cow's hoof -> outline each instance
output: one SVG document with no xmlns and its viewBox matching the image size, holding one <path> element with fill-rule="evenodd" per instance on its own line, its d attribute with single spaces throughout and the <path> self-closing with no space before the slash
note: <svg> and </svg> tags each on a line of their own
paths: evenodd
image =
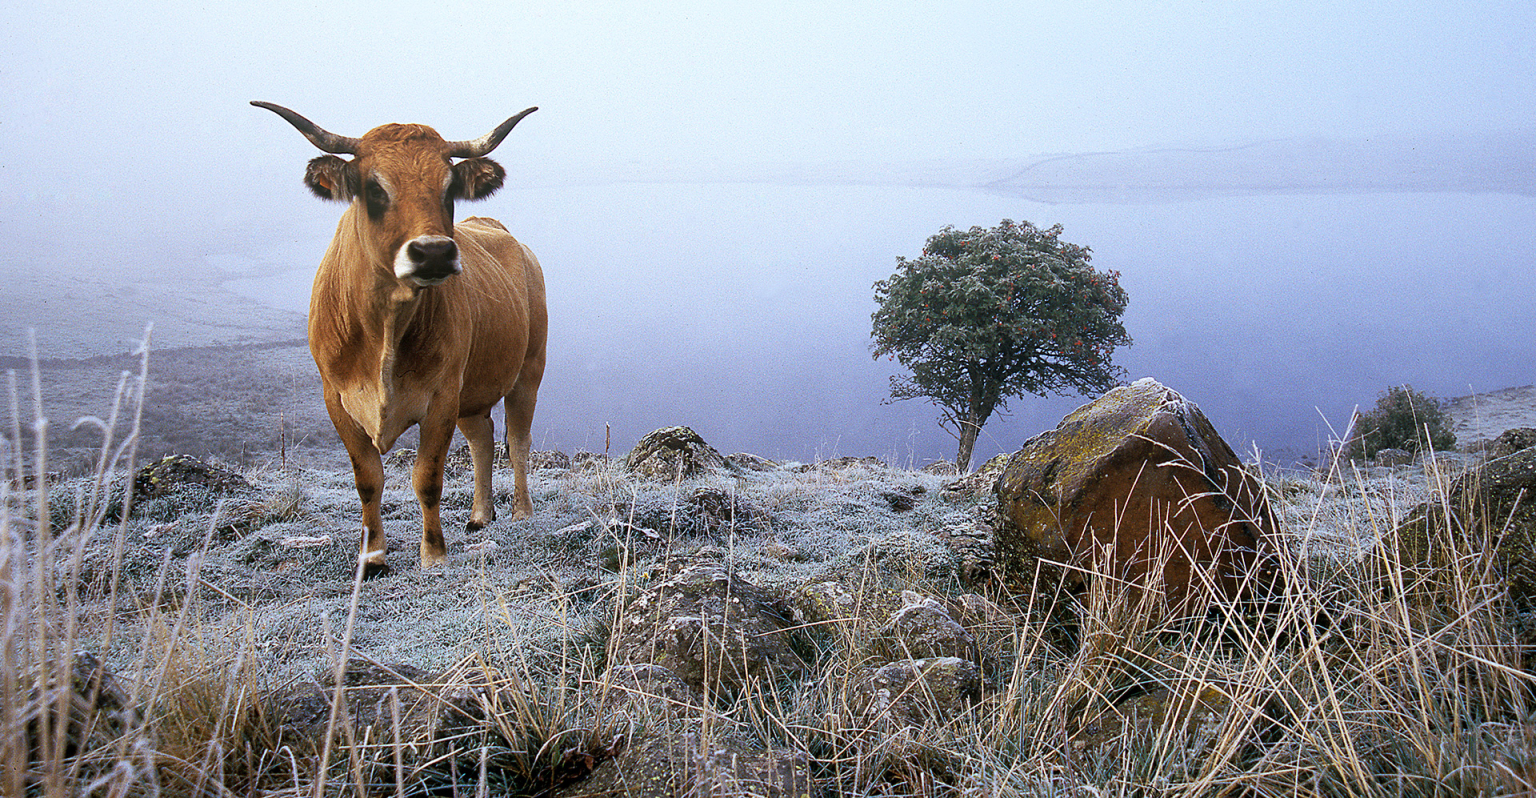
<svg viewBox="0 0 1536 798">
<path fill-rule="evenodd" d="M 363 580 L 369 580 L 386 575 L 390 573 L 390 566 L 386 563 L 374 563 L 370 562 L 364 564 L 362 575 Z"/>
<path fill-rule="evenodd" d="M 435 570 L 442 567 L 446 559 L 446 553 L 440 554 L 431 554 L 423 553 L 421 563 L 422 570 Z"/>
<path fill-rule="evenodd" d="M 490 522 L 495 520 L 493 515 L 491 521 L 481 522 L 471 519 L 466 524 L 466 530 L 470 532 L 476 532 L 488 526 Z"/>
</svg>

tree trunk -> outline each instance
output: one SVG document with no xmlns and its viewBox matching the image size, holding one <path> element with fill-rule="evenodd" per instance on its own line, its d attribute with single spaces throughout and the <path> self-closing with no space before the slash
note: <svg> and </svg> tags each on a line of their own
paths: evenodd
<svg viewBox="0 0 1536 798">
<path fill-rule="evenodd" d="M 969 474 L 974 447 L 981 428 L 981 421 L 976 410 L 973 406 L 958 423 L 958 430 L 959 447 L 956 460 L 956 464 L 961 474 Z"/>
</svg>

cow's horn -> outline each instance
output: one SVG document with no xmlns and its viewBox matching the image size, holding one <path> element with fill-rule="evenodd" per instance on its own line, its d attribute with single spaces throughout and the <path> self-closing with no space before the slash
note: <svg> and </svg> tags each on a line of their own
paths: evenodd
<svg viewBox="0 0 1536 798">
<path fill-rule="evenodd" d="M 488 134 L 476 140 L 451 142 L 447 145 L 449 157 L 464 158 L 482 157 L 496 148 L 518 122 L 528 115 L 537 110 L 537 107 L 530 107 L 505 121 Z"/>
<path fill-rule="evenodd" d="M 331 133 L 319 127 L 303 116 L 287 108 L 263 101 L 251 101 L 251 105 L 271 110 L 285 119 L 322 151 L 335 154 L 357 154 L 360 139 L 342 136 Z"/>
</svg>

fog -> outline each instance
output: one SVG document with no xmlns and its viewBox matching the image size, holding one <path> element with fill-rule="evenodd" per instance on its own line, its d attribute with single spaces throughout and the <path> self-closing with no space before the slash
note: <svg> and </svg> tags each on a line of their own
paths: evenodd
<svg viewBox="0 0 1536 798">
<path fill-rule="evenodd" d="M 299 182 L 314 147 L 251 99 L 277 101 L 346 136 L 388 121 L 423 121 L 450 138 L 474 138 L 525 106 L 540 105 L 494 154 L 510 174 L 499 195 L 460 212 L 496 216 L 540 256 L 549 286 L 551 357 L 534 432 L 540 448 L 624 449 L 650 428 L 686 422 L 721 449 L 792 459 L 872 454 L 915 465 L 954 454 L 931 405 L 882 402 L 897 365 L 869 357 L 872 286 L 942 226 L 994 225 L 1003 218 L 1064 226 L 1066 240 L 1092 247 L 1095 266 L 1119 271 L 1131 302 L 1123 321 L 1135 344 L 1115 355 L 1130 379 L 1152 375 L 1198 403 L 1234 445 L 1289 456 L 1313 450 L 1388 385 L 1407 384 L 1446 397 L 1536 382 L 1536 102 L 1536 9 L 1527 4 L 1187 4 L 924 4 L 894 13 L 888 6 L 793 4 L 736 11 L 713 4 L 327 6 L 273 3 L 252 11 L 157 6 L 152 13 L 63 5 L 0 9 L 6 64 L 0 75 L 0 268 L 14 286 L 0 303 L 0 355 L 20 352 L 24 327 L 35 326 L 44 357 L 124 351 L 149 320 L 162 346 L 300 336 L 310 280 L 342 207 L 314 199 Z M 1013 449 L 1086 398 L 1022 397 L 983 431 L 976 458 Z"/>
</svg>

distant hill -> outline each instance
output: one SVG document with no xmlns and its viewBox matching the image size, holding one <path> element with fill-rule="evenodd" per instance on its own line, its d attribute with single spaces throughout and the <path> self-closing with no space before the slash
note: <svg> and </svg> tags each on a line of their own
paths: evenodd
<svg viewBox="0 0 1536 798">
<path fill-rule="evenodd" d="M 1177 202 L 1227 196 L 1437 192 L 1496 193 L 1536 196 L 1536 131 L 1525 130 L 1473 137 L 1376 137 L 1361 139 L 1283 139 L 1226 146 L 1155 147 L 1109 152 L 1050 154 L 1004 158 L 888 162 L 864 161 L 777 164 L 701 163 L 663 168 L 616 165 L 597 169 L 587 177 L 595 182 L 686 183 L 761 183 L 785 185 L 882 185 L 976 190 L 1048 204 Z"/>
<path fill-rule="evenodd" d="M 36 329 L 38 355 L 45 359 L 76 359 L 133 352 L 141 343 L 147 324 L 153 322 L 152 350 L 273 343 L 305 337 L 304 316 L 257 304 L 220 286 L 221 276 L 207 272 L 166 275 L 102 272 L 83 274 L 39 274 L 11 284 L 6 292 L 0 292 L 0 318 L 5 321 L 0 333 L 0 356 L 25 357 L 28 352 L 26 329 Z"/>
</svg>

